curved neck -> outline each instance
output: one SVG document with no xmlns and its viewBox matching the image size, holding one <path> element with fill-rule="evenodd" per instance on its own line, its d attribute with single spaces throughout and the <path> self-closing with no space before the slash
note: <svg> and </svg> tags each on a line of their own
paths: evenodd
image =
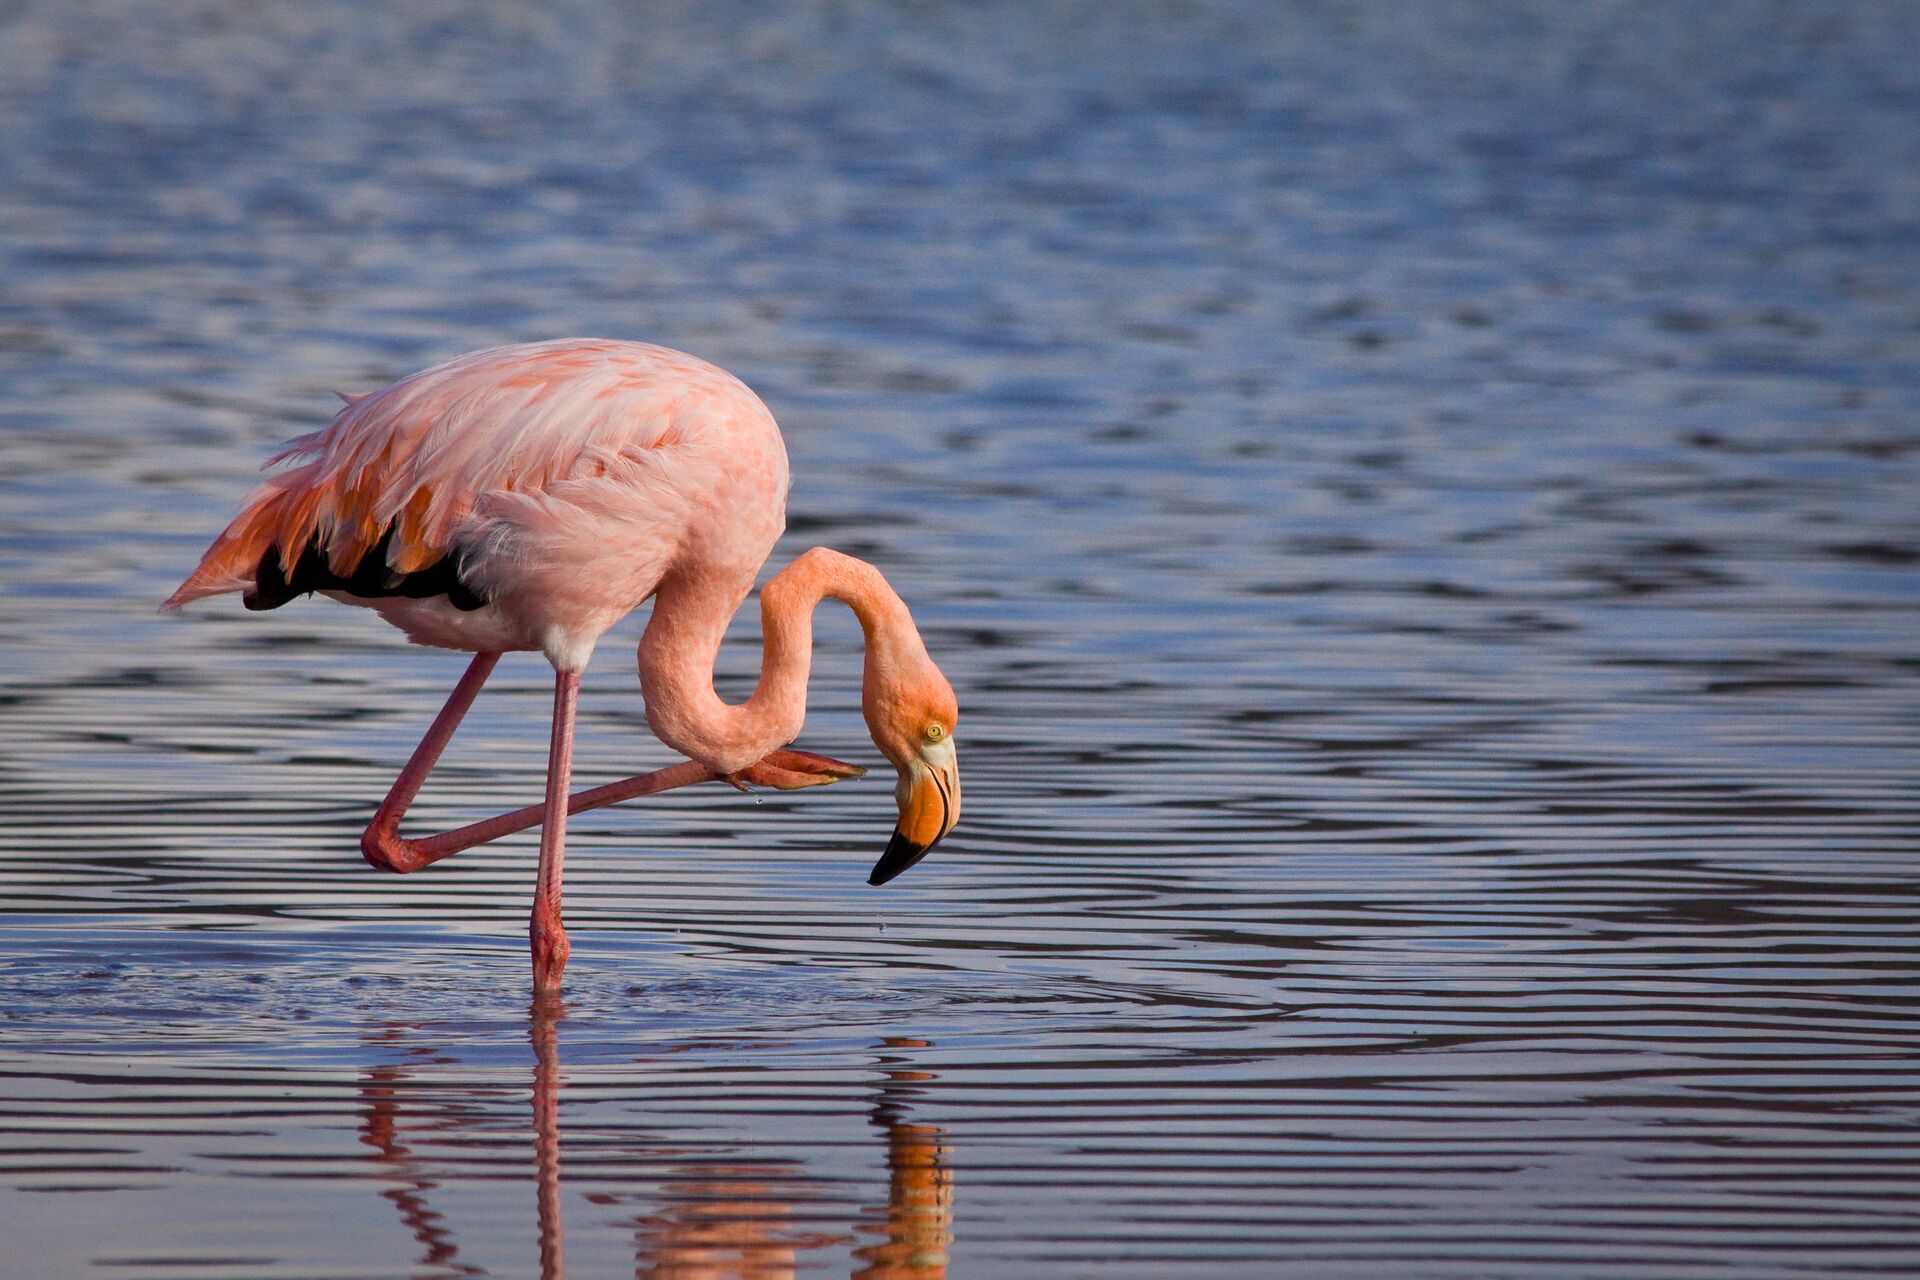
<svg viewBox="0 0 1920 1280">
<path fill-rule="evenodd" d="M 803 722 L 812 653 L 812 612 L 824 597 L 848 603 L 860 621 L 866 641 L 866 677 L 926 653 L 906 606 L 873 565 L 821 547 L 805 552 L 761 589 L 763 660 L 758 684 L 748 701 L 738 705 L 725 703 L 713 688 L 713 670 L 720 643 L 748 588 L 701 574 L 669 576 L 658 588 L 650 622 L 639 645 L 639 668 L 649 725 L 663 743 L 721 772 L 732 774 L 797 738 Z"/>
</svg>

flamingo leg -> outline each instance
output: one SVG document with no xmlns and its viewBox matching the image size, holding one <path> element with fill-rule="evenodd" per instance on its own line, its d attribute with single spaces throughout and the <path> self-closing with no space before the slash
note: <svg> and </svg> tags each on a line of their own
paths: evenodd
<svg viewBox="0 0 1920 1280">
<path fill-rule="evenodd" d="M 562 923 L 562 879 L 575 713 L 580 679 L 579 672 L 556 672 L 552 730 L 536 889 L 530 925 L 530 939 L 536 990 L 557 989 L 571 948 Z"/>
</svg>

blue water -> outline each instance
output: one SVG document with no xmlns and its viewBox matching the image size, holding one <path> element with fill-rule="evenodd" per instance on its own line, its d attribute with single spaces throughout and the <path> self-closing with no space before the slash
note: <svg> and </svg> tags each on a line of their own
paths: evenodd
<svg viewBox="0 0 1920 1280">
<path fill-rule="evenodd" d="M 1920 7 L 1904 4 L 990 5 L 26 4 L 0 9 L 0 1275 L 26 1277 L 864 1276 L 1815 1277 L 1920 1272 L 1920 925 Z M 893 819 L 889 778 L 785 796 L 690 790 L 583 818 L 567 860 L 573 959 L 562 1010 L 529 1011 L 524 938 L 534 849 L 525 835 L 400 879 L 364 867 L 356 835 L 462 666 L 329 603 L 155 615 L 279 441 L 325 421 L 335 400 L 475 347 L 580 333 L 667 342 L 739 372 L 783 422 L 794 466 L 793 520 L 773 565 L 818 542 L 874 560 L 907 598 L 960 696 L 965 821 L 930 859 L 882 891 L 862 883 Z M 541 793 L 549 673 L 529 657 L 505 661 L 415 812 L 424 827 L 530 802 Z M 628 621 L 587 673 L 578 768 L 591 783 L 667 762 L 639 713 Z M 867 764 L 854 623 L 826 610 L 805 746 Z M 749 617 L 722 657 L 722 690 L 744 695 L 758 648 Z"/>
</svg>

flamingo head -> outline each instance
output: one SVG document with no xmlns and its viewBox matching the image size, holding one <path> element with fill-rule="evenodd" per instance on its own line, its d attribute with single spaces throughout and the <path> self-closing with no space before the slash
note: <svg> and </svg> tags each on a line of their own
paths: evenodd
<svg viewBox="0 0 1920 1280">
<path fill-rule="evenodd" d="M 952 688 L 924 651 L 905 670 L 867 681 L 862 706 L 874 743 L 896 769 L 899 818 L 893 837 L 869 877 L 870 885 L 882 885 L 917 863 L 959 821 L 961 792 L 954 738 L 958 709 Z"/>
</svg>

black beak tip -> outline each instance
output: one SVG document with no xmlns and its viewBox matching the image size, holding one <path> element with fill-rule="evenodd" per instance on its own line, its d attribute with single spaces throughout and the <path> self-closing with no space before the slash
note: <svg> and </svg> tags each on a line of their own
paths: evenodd
<svg viewBox="0 0 1920 1280">
<path fill-rule="evenodd" d="M 884 885 L 920 861 L 933 846 L 917 844 L 896 832 L 870 874 L 868 881 L 869 886 Z"/>
</svg>

